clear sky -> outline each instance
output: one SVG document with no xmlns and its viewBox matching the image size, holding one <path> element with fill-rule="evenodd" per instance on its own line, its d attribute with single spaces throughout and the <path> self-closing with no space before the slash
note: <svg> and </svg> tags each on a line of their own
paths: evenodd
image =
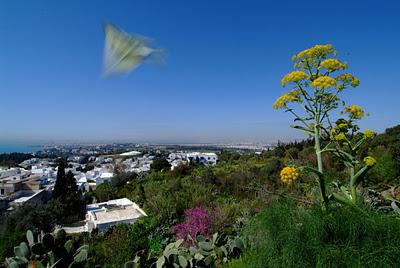
<svg viewBox="0 0 400 268">
<path fill-rule="evenodd" d="M 215 142 L 228 141 L 277 141 L 304 137 L 302 133 L 289 127 L 291 116 L 272 109 L 271 103 L 284 92 L 280 85 L 281 76 L 292 70 L 291 55 L 316 44 L 332 43 L 339 52 L 341 59 L 348 61 L 350 69 L 361 81 L 361 86 L 344 94 L 349 103 L 362 105 L 371 115 L 363 121 L 362 126 L 380 131 L 400 123 L 400 90 L 399 86 L 400 56 L 400 1 L 394 1 L 215 1 L 172 1 L 115 1 L 32 1 L 2 0 L 0 4 L 0 87 L 1 96 L 0 117 L 0 143 L 25 142 L 83 141 Z M 111 21 L 126 31 L 153 38 L 156 46 L 166 49 L 166 59 L 163 65 L 143 65 L 130 75 L 101 80 L 101 70 L 104 41 L 102 23 Z"/>
</svg>

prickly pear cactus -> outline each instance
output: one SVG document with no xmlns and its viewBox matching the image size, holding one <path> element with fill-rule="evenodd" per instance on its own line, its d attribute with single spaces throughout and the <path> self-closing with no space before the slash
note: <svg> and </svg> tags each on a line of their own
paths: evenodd
<svg viewBox="0 0 400 268">
<path fill-rule="evenodd" d="M 10 258 L 6 258 L 6 265 L 11 268 L 28 267 L 34 267 L 38 268 L 45 267 L 57 268 L 70 267 L 83 267 L 87 260 L 89 247 L 88 245 L 84 245 L 78 248 L 73 240 L 67 238 L 65 231 L 61 229 L 56 229 L 54 234 L 46 233 L 41 233 L 35 236 L 33 232 L 29 230 L 27 231 L 26 236 L 28 243 L 22 241 L 19 245 L 14 247 L 14 252 L 15 256 Z"/>
</svg>

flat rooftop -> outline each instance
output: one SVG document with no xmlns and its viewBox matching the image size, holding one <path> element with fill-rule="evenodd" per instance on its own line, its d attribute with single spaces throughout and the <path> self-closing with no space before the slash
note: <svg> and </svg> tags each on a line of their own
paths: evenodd
<svg viewBox="0 0 400 268">
<path fill-rule="evenodd" d="M 110 210 L 103 211 L 93 212 L 96 218 L 96 222 L 97 224 L 108 223 L 124 221 L 130 220 L 138 218 L 142 216 L 144 216 L 143 213 L 136 208 L 132 206 L 128 206 L 130 207 L 126 207 L 114 208 Z"/>
<path fill-rule="evenodd" d="M 138 218 L 142 216 L 147 216 L 146 214 L 137 204 L 126 198 L 111 200 L 106 202 L 87 205 L 87 211 L 93 215 L 97 224 L 117 222 L 130 220 Z"/>
</svg>

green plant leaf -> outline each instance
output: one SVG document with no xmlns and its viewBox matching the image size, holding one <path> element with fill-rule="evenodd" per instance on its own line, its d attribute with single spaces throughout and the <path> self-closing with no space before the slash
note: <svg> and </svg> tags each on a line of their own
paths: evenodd
<svg viewBox="0 0 400 268">
<path fill-rule="evenodd" d="M 19 266 L 17 262 L 13 260 L 8 259 L 7 261 L 8 265 L 9 268 L 19 268 Z"/>
<path fill-rule="evenodd" d="M 202 242 L 207 240 L 203 237 L 205 236 L 199 235 L 198 234 L 196 238 L 197 242 Z"/>
<path fill-rule="evenodd" d="M 183 242 L 185 240 L 182 239 L 177 240 L 174 244 L 174 247 L 179 248 L 179 247 Z"/>
<path fill-rule="evenodd" d="M 233 246 L 236 247 L 241 250 L 244 250 L 245 247 L 243 242 L 242 239 L 241 239 L 238 237 L 236 237 L 233 242 Z"/>
<path fill-rule="evenodd" d="M 65 230 L 61 228 L 58 228 L 55 232 L 55 242 L 59 244 L 61 243 L 65 243 L 63 241 L 65 240 L 66 234 Z"/>
<path fill-rule="evenodd" d="M 212 243 L 215 244 L 217 240 L 218 236 L 218 233 L 214 233 L 212 237 Z"/>
<path fill-rule="evenodd" d="M 86 245 L 83 245 L 76 250 L 78 252 L 84 249 L 87 250 L 89 250 L 89 245 L 85 244 Z"/>
<path fill-rule="evenodd" d="M 171 243 L 169 244 L 165 247 L 164 252 L 163 250 L 164 255 L 173 248 L 175 247 L 175 243 Z"/>
<path fill-rule="evenodd" d="M 304 127 L 296 125 L 291 125 L 290 127 L 297 129 L 302 130 L 311 134 L 313 134 L 313 131 Z"/>
<path fill-rule="evenodd" d="M 75 253 L 74 260 L 74 261 L 79 263 L 84 262 L 87 260 L 88 255 L 88 251 L 85 249 L 80 250 L 76 255 Z"/>
<path fill-rule="evenodd" d="M 139 264 L 134 261 L 127 261 L 129 262 L 125 262 L 124 267 L 125 268 L 136 268 L 140 267 L 137 265 Z"/>
<path fill-rule="evenodd" d="M 322 178 L 324 176 L 323 173 L 320 172 L 316 169 L 312 167 L 308 166 L 304 166 L 303 169 L 310 172 L 314 173 L 320 178 Z"/>
<path fill-rule="evenodd" d="M 165 262 L 165 258 L 166 257 L 162 256 L 157 260 L 156 265 L 157 268 L 162 268 L 164 266 Z"/>
<path fill-rule="evenodd" d="M 397 206 L 396 201 L 392 201 L 391 204 L 392 209 L 393 207 L 394 212 L 397 212 L 395 213 L 400 214 L 400 208 Z"/>
<path fill-rule="evenodd" d="M 23 257 L 13 257 L 12 259 L 20 266 L 27 266 L 25 265 L 29 263 L 27 262 L 29 262 L 27 258 Z"/>
<path fill-rule="evenodd" d="M 194 259 L 199 260 L 203 259 L 204 257 L 202 254 L 198 253 L 197 252 L 194 256 Z"/>
<path fill-rule="evenodd" d="M 21 242 L 20 244 L 20 248 L 22 252 L 24 257 L 29 258 L 30 254 L 30 251 L 27 243 L 25 242 Z"/>
<path fill-rule="evenodd" d="M 24 254 L 20 247 L 21 246 L 15 246 L 14 249 L 14 254 L 18 257 L 24 257 Z"/>
<path fill-rule="evenodd" d="M 201 241 L 203 242 L 199 242 L 198 244 L 200 248 L 206 251 L 210 251 L 214 248 L 213 247 L 212 243 L 205 241 Z"/>
<path fill-rule="evenodd" d="M 179 264 L 181 267 L 185 267 L 189 264 L 188 263 L 185 257 L 184 257 L 180 255 L 178 257 Z"/>
<path fill-rule="evenodd" d="M 31 246 L 35 243 L 33 234 L 31 230 L 28 230 L 26 234 L 26 237 L 29 244 Z"/>
<path fill-rule="evenodd" d="M 204 260 L 206 266 L 208 267 L 213 266 L 210 264 L 214 263 L 215 259 L 215 256 L 211 255 L 209 256 L 207 256 Z"/>
<path fill-rule="evenodd" d="M 71 254 L 73 249 L 73 241 L 71 240 L 67 240 L 64 244 L 64 248 L 67 250 L 68 254 Z"/>
<path fill-rule="evenodd" d="M 352 186 L 357 186 L 358 182 L 359 183 L 366 173 L 371 167 L 369 166 L 365 166 L 359 170 L 351 179 L 350 184 Z"/>
</svg>

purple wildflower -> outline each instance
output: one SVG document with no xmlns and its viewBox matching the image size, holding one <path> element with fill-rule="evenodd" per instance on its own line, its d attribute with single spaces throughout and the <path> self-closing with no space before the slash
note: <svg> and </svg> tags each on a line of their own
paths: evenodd
<svg viewBox="0 0 400 268">
<path fill-rule="evenodd" d="M 179 239 L 187 239 L 189 234 L 193 239 L 198 235 L 202 235 L 209 238 L 209 229 L 212 223 L 211 221 L 211 217 L 208 211 L 204 208 L 200 207 L 188 209 L 185 212 L 185 217 L 184 222 L 176 225 L 172 227 L 172 232 L 177 235 Z"/>
</svg>

